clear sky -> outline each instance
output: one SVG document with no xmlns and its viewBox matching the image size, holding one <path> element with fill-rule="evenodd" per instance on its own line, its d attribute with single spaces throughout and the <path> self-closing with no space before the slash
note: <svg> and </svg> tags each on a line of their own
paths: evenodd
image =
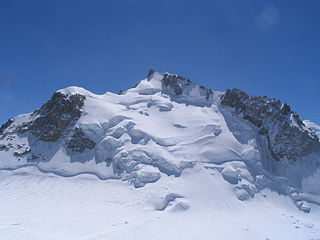
<svg viewBox="0 0 320 240">
<path fill-rule="evenodd" d="M 72 85 L 81 86 L 95 93 L 114 92 L 127 89 L 145 77 L 149 68 L 162 72 L 166 71 L 180 74 L 201 85 L 217 90 L 224 90 L 235 87 L 240 88 L 253 95 L 265 95 L 278 98 L 287 103 L 304 118 L 320 123 L 320 1 L 316 0 L 184 0 L 59 0 L 53 1 L 45 0 L 0 0 L 0 123 L 20 113 L 30 112 L 36 109 L 50 97 L 55 90 Z"/>
</svg>

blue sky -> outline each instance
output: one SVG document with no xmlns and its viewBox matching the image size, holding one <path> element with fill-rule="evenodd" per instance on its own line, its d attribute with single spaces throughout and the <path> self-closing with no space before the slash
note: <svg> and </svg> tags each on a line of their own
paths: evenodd
<svg viewBox="0 0 320 240">
<path fill-rule="evenodd" d="M 114 92 L 127 89 L 145 77 L 149 68 L 181 74 L 197 83 L 216 90 L 224 90 L 235 87 L 240 88 L 253 95 L 265 95 L 278 98 L 287 103 L 304 118 L 320 123 L 320 112 L 318 108 L 320 101 L 320 1 L 316 0 L 210 0 L 117 0 L 92 0 L 34 1 L 0 0 L 0 123 L 17 114 L 33 111 L 48 99 L 55 90 L 72 85 L 81 86 L 95 93 Z"/>
</svg>

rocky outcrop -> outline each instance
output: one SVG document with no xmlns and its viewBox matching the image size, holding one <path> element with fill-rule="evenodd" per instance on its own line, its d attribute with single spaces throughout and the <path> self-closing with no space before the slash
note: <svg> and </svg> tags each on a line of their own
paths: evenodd
<svg viewBox="0 0 320 240">
<path fill-rule="evenodd" d="M 211 95 L 214 93 L 211 89 L 196 85 L 190 80 L 186 78 L 179 75 L 175 74 L 164 73 L 162 83 L 168 88 L 177 96 L 179 96 L 185 93 L 189 94 L 189 90 L 188 92 L 189 87 L 197 87 L 199 88 L 201 93 L 200 95 L 205 97 L 206 100 L 209 100 Z"/>
<path fill-rule="evenodd" d="M 176 74 L 167 73 L 163 73 L 162 76 L 163 76 L 161 81 L 162 85 L 162 93 L 163 93 L 169 96 L 171 100 L 179 103 L 183 103 L 187 105 L 202 106 L 211 106 L 213 102 L 213 96 L 214 94 L 212 90 L 195 84 L 190 80 L 186 78 Z M 150 70 L 147 77 L 148 80 L 151 80 L 153 75 L 155 72 L 152 70 Z"/>
<path fill-rule="evenodd" d="M 50 159 L 51 156 L 46 156 L 34 147 L 38 144 L 32 140 L 32 144 L 30 144 L 30 137 L 29 133 L 35 137 L 38 140 L 45 142 L 55 142 L 60 139 L 65 139 L 72 130 L 80 117 L 82 113 L 82 109 L 86 96 L 76 93 L 69 93 L 55 92 L 50 100 L 43 104 L 39 110 L 37 110 L 30 114 L 24 114 L 12 119 L 10 119 L 0 127 L 0 152 L 7 151 L 11 152 L 13 156 L 19 160 L 23 159 L 27 159 L 28 163 L 37 159 L 45 160 Z M 68 146 L 75 151 L 81 152 L 85 149 L 94 147 L 95 143 L 81 136 L 82 132 L 76 130 L 72 136 L 68 141 Z M 62 142 L 54 146 L 58 147 Z"/>
<path fill-rule="evenodd" d="M 174 74 L 172 74 L 164 73 L 163 77 L 163 81 L 162 79 L 164 85 L 169 88 L 173 91 L 175 95 L 179 96 L 183 93 L 183 89 L 189 86 L 190 86 L 191 82 L 192 81 L 181 76 Z"/>
<path fill-rule="evenodd" d="M 36 116 L 34 120 L 23 125 L 19 127 L 18 132 L 21 133 L 30 132 L 40 140 L 47 142 L 54 142 L 60 138 L 64 132 L 70 125 L 74 125 L 80 117 L 82 111 L 81 110 L 84 104 L 85 96 L 80 94 L 76 94 L 69 96 L 59 92 L 53 94 L 52 98 L 43 105 L 40 109 L 35 111 L 31 116 Z"/>
<path fill-rule="evenodd" d="M 221 105 L 233 108 L 233 113 L 252 123 L 259 131 L 260 134 L 266 137 L 269 151 L 274 159 L 279 160 L 284 159 L 295 160 L 314 152 L 320 152 L 320 143 L 318 138 L 312 131 L 308 130 L 300 119 L 298 114 L 292 111 L 287 104 L 282 104 L 278 99 L 271 99 L 264 96 L 258 97 L 254 96 L 250 96 L 245 92 L 238 89 L 229 89 L 221 97 Z"/>
<path fill-rule="evenodd" d="M 0 130 L 0 135 L 4 133 L 4 130 L 8 128 L 13 122 L 13 119 L 9 119 L 8 121 L 1 125 Z"/>
<path fill-rule="evenodd" d="M 87 149 L 93 149 L 96 145 L 96 143 L 85 136 L 84 131 L 83 133 L 82 129 L 77 127 L 72 132 L 72 136 L 67 139 L 66 144 L 67 148 L 71 149 L 74 152 L 83 152 Z"/>
</svg>

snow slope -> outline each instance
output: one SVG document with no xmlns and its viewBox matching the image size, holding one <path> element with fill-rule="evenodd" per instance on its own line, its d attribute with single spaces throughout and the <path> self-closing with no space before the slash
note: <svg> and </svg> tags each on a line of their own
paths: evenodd
<svg viewBox="0 0 320 240">
<path fill-rule="evenodd" d="M 147 78 L 134 87 L 120 94 L 106 93 L 100 96 L 78 87 L 70 87 L 59 91 L 37 111 L 15 117 L 0 128 L 0 235 L 5 239 L 49 239 L 179 239 L 318 239 L 320 235 L 319 216 L 320 194 L 319 181 L 320 177 L 319 126 L 306 121 L 302 123 L 297 114 L 291 111 L 286 105 L 274 100 L 245 96 L 244 105 L 233 105 L 234 98 L 226 99 L 226 94 L 199 86 L 179 75 L 150 71 Z M 237 97 L 244 95 L 236 90 Z"/>
<path fill-rule="evenodd" d="M 155 183 L 137 189 L 125 182 L 115 180 L 101 181 L 92 175 L 84 174 L 74 177 L 66 178 L 51 174 L 43 174 L 31 168 L 15 170 L 15 172 L 1 171 L 0 190 L 0 239 L 11 240 L 22 239 L 43 240 L 62 239 L 67 240 L 142 239 L 201 239 L 252 240 L 261 239 L 284 240 L 319 239 L 320 233 L 319 215 L 320 211 L 319 207 L 314 207 L 309 214 L 297 210 L 289 198 L 268 190 L 261 192 L 249 201 L 241 201 L 234 197 L 230 184 L 224 181 L 217 172 L 210 173 L 200 166 L 183 172 L 179 178 L 165 176 Z M 178 198 L 166 205 L 164 200 L 171 195 L 176 194 L 183 197 Z M 164 210 L 155 210 L 165 206 Z"/>
</svg>

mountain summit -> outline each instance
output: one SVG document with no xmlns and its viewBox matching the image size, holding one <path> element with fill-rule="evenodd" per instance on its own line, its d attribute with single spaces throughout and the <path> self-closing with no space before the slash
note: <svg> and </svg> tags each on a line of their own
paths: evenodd
<svg viewBox="0 0 320 240">
<path fill-rule="evenodd" d="M 199 85 L 180 75 L 150 70 L 146 78 L 133 87 L 118 94 L 108 92 L 98 95 L 79 87 L 70 87 L 56 91 L 50 99 L 34 112 L 17 116 L 9 120 L 0 127 L 0 202 L 2 207 L 0 211 L 0 235 L 5 239 L 26 239 L 81 239 L 85 240 L 118 239 L 163 239 L 316 239 L 320 234 L 319 218 L 320 208 L 320 126 L 309 121 L 304 121 L 286 104 L 276 99 L 249 95 L 238 89 L 230 89 L 224 92 L 215 91 Z"/>
<path fill-rule="evenodd" d="M 308 121 L 302 121 L 297 113 L 293 112 L 289 106 L 276 99 L 252 96 L 238 89 L 230 89 L 225 92 L 218 92 L 196 84 L 188 79 L 176 74 L 158 72 L 150 70 L 146 79 L 139 82 L 136 86 L 118 94 L 108 93 L 98 95 L 78 87 L 70 87 L 56 91 L 48 101 L 32 113 L 20 115 L 10 119 L 0 127 L 0 170 L 12 170 L 33 167 L 41 172 L 52 173 L 62 176 L 72 176 L 88 173 L 93 174 L 102 179 L 116 179 L 127 181 L 137 188 L 143 187 L 147 184 L 152 184 L 167 176 L 179 177 L 186 169 L 202 168 L 220 175 L 232 188 L 236 197 L 241 200 L 251 199 L 264 189 L 270 189 L 291 198 L 294 204 L 306 213 L 312 209 L 310 203 L 320 204 L 316 198 L 310 198 L 311 194 L 319 196 L 320 188 L 313 179 L 318 179 L 320 175 L 320 155 L 319 126 Z"/>
</svg>

